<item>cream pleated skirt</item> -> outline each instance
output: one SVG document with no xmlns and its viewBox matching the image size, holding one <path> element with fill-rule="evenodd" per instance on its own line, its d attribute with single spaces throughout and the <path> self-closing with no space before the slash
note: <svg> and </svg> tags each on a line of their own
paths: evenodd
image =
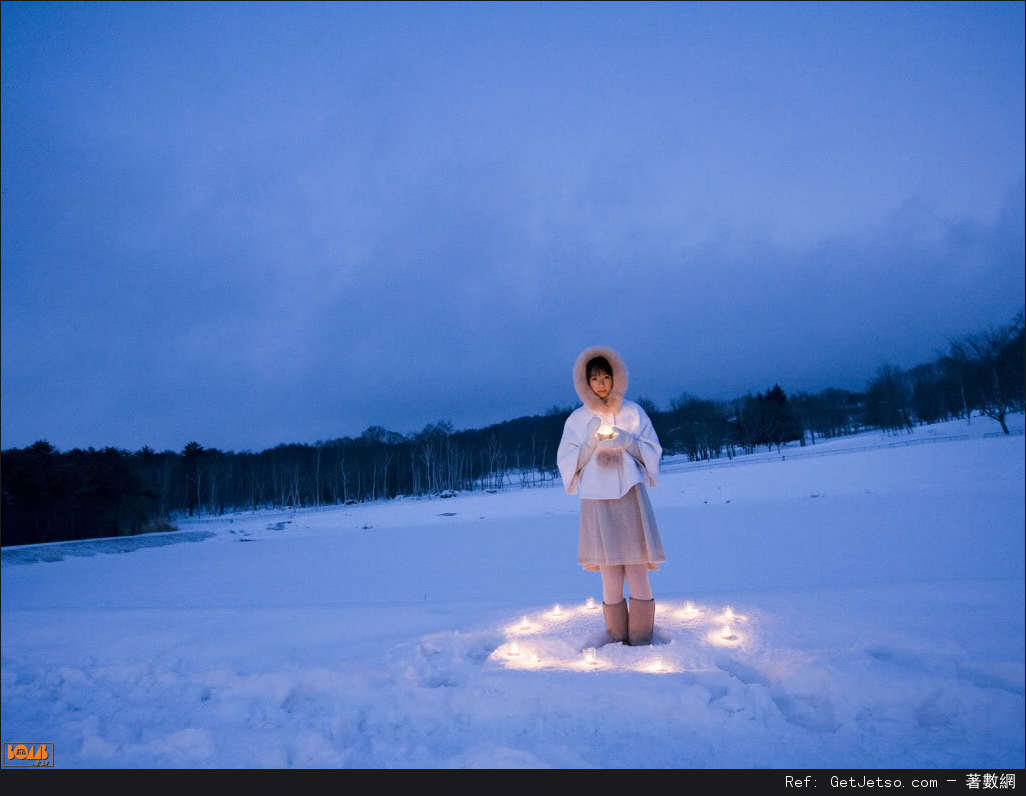
<svg viewBox="0 0 1026 796">
<path fill-rule="evenodd" d="M 658 564 L 666 560 L 653 510 L 643 483 L 635 485 L 620 499 L 580 499 L 579 562 L 585 570 L 598 571 L 601 565 L 626 564 L 646 564 L 650 570 L 658 570 Z"/>
</svg>

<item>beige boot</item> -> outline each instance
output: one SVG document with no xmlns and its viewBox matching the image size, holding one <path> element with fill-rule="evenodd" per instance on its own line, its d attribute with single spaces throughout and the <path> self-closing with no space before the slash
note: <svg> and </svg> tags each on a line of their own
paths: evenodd
<svg viewBox="0 0 1026 796">
<path fill-rule="evenodd" d="M 654 626 L 655 603 L 654 599 L 646 600 L 637 600 L 631 596 L 630 601 L 628 632 L 628 644 L 633 646 L 651 645 Z"/>
<path fill-rule="evenodd" d="M 603 609 L 607 633 L 613 642 L 626 642 L 628 633 L 628 612 L 626 600 L 622 600 L 618 603 L 613 605 L 609 605 L 603 602 Z"/>
</svg>

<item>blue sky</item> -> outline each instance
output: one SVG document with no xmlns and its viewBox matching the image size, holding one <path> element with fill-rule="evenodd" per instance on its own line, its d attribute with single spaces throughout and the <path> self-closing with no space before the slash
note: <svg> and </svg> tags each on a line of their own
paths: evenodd
<svg viewBox="0 0 1026 796">
<path fill-rule="evenodd" d="M 1024 302 L 1024 4 L 907 4 L 110 4 L 2 3 L 2 446 L 19 447 L 43 438 L 60 447 L 181 448 L 188 440 L 235 451 L 358 434 L 370 424 L 407 432 L 444 418 L 462 429 L 576 403 L 568 370 L 581 348 L 600 343 L 620 349 L 631 370 L 631 395 L 665 405 L 682 392 L 725 399 L 780 383 L 786 391 L 863 387 L 883 361 L 907 367 L 933 358 L 949 337 L 1010 320 Z"/>
</svg>

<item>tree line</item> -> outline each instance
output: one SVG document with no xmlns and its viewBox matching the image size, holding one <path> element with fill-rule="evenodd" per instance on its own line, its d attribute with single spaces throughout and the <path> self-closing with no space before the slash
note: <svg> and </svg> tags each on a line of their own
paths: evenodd
<svg viewBox="0 0 1026 796">
<path fill-rule="evenodd" d="M 339 505 L 399 496 L 446 495 L 465 490 L 496 490 L 512 485 L 529 486 L 559 480 L 555 457 L 565 418 L 574 408 L 554 406 L 542 415 L 523 417 L 479 429 L 455 431 L 445 420 L 406 436 L 374 425 L 355 438 L 347 437 L 310 444 L 284 444 L 259 452 L 225 452 L 190 441 L 181 452 L 106 448 L 60 452 L 46 441 L 2 452 L 2 545 L 11 545 L 171 530 L 174 517 L 276 507 Z M 721 403 L 683 394 L 664 411 L 643 397 L 637 400 L 649 414 L 666 454 L 686 454 L 691 461 L 729 457 L 798 440 L 801 445 L 873 428 L 896 432 L 912 426 L 981 414 L 994 419 L 1007 434 L 1006 414 L 1023 409 L 1024 361 L 1023 313 L 1002 327 L 948 341 L 948 349 L 935 360 L 906 370 L 883 364 L 862 393 L 836 389 L 787 395 L 780 386 Z"/>
</svg>

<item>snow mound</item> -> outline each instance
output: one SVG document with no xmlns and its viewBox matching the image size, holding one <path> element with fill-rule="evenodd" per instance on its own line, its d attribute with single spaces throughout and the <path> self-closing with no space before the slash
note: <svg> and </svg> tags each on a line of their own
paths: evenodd
<svg viewBox="0 0 1026 796">
<path fill-rule="evenodd" d="M 505 668 L 594 672 L 634 671 L 653 674 L 710 671 L 718 669 L 717 661 L 729 650 L 741 652 L 756 640 L 755 625 L 748 615 L 736 612 L 732 606 L 696 605 L 692 603 L 657 601 L 655 627 L 652 645 L 632 647 L 622 643 L 611 643 L 606 633 L 601 605 L 592 599 L 582 605 L 558 606 L 528 614 L 505 627 L 503 641 L 489 656 L 489 662 Z"/>
<path fill-rule="evenodd" d="M 47 562 L 52 563 L 62 561 L 66 556 L 81 557 L 90 557 L 99 554 L 119 554 L 189 542 L 198 542 L 215 536 L 214 532 L 198 531 L 177 532 L 65 542 L 19 546 L 2 550 L 2 564 L 6 566 Z"/>
</svg>

